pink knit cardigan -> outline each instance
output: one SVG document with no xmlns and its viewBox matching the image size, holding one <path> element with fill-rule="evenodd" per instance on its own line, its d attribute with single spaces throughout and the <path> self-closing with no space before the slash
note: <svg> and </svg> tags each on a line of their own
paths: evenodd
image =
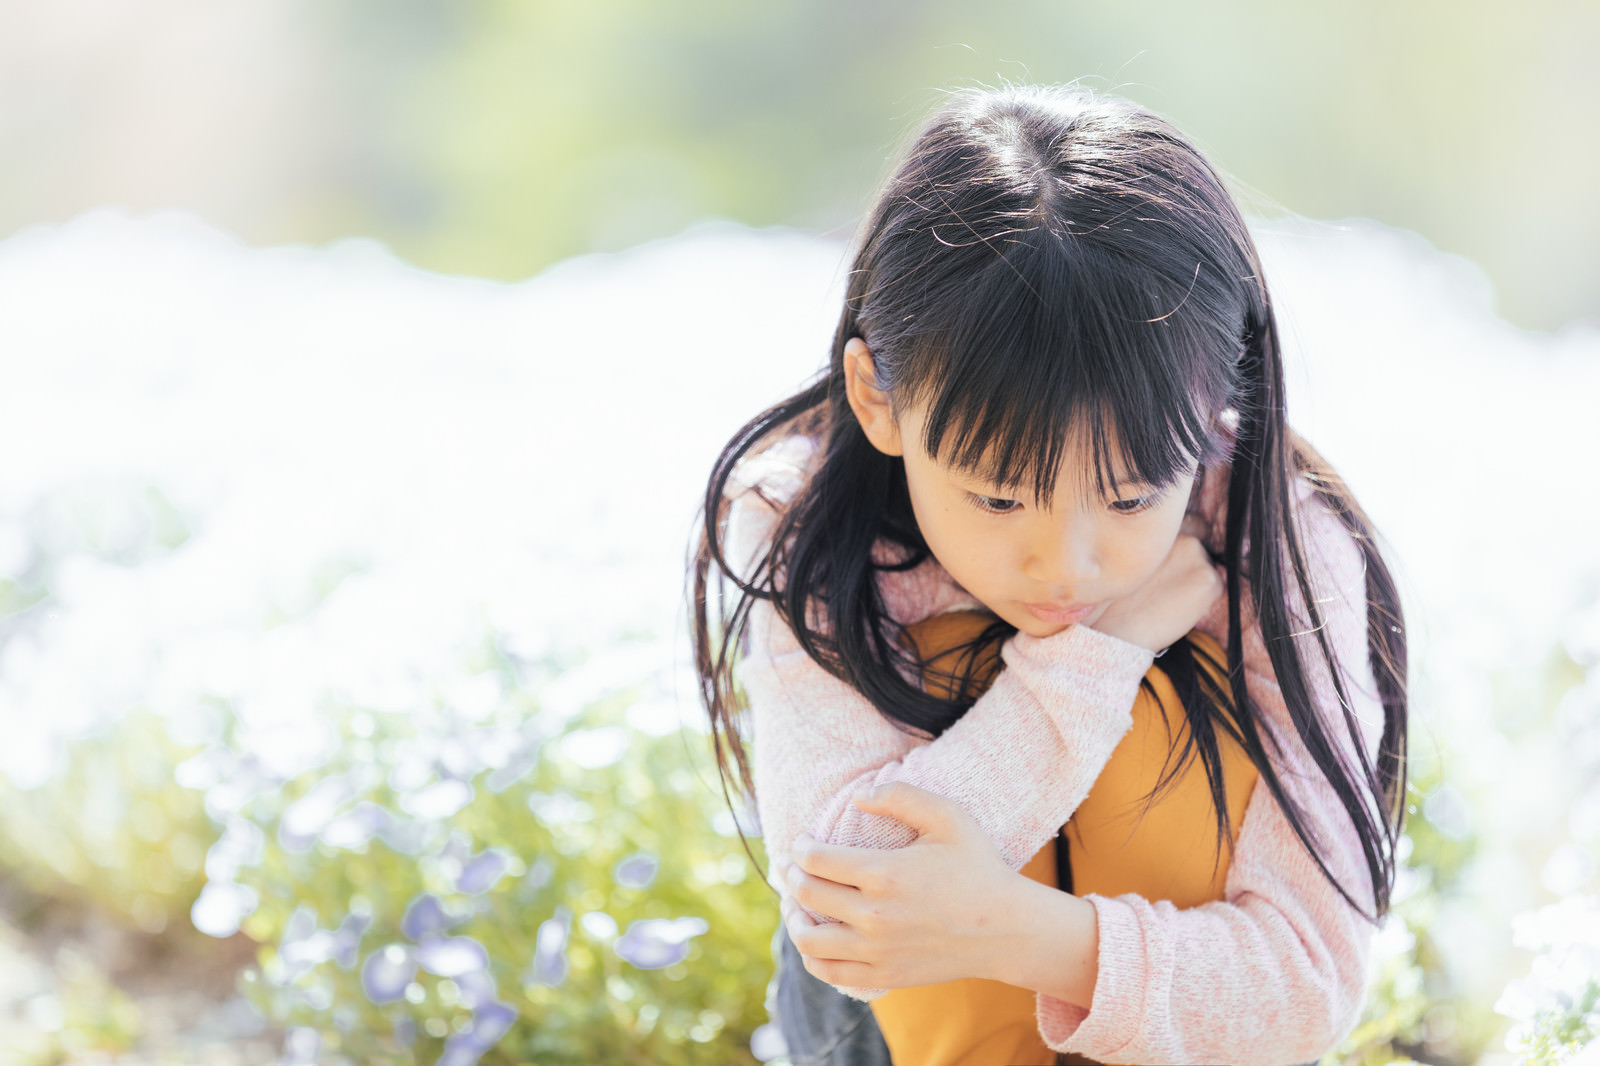
<svg viewBox="0 0 1600 1066">
<path fill-rule="evenodd" d="M 828 674 L 802 651 L 784 622 L 763 601 L 750 612 L 749 651 L 738 667 L 750 708 L 758 818 L 771 862 L 782 865 L 800 831 L 835 844 L 888 848 L 908 845 L 914 833 L 898 821 L 858 811 L 849 800 L 859 788 L 898 780 L 955 799 L 979 822 L 1008 864 L 1018 870 L 1058 832 L 1084 798 L 1131 722 L 1131 709 L 1152 652 L 1077 625 L 1045 639 L 1018 633 L 1003 647 L 1004 671 L 961 719 L 931 743 L 909 736 L 886 721 L 856 690 Z M 1251 795 L 1221 901 L 1183 910 L 1134 895 L 1087 897 L 1097 912 L 1099 943 L 1097 980 L 1090 1010 L 1039 993 L 1037 1023 L 1047 1046 L 1106 1062 L 1279 1064 L 1317 1059 L 1353 1028 L 1363 1002 L 1372 925 L 1342 899 L 1316 867 L 1263 783 Z M 1364 565 L 1358 547 L 1302 483 L 1299 513 L 1313 589 L 1372 758 L 1384 718 L 1368 663 Z M 1373 894 L 1358 840 L 1340 803 L 1294 732 L 1253 617 L 1247 612 L 1243 655 L 1249 692 L 1278 743 L 1275 769 L 1310 819 L 1313 836 L 1334 875 L 1370 911 Z M 816 459 L 813 441 L 796 436 L 742 463 L 730 485 L 729 561 L 747 567 L 770 542 L 778 507 L 802 485 Z M 914 570 L 879 577 L 885 603 L 894 619 L 905 624 L 977 603 L 932 559 Z M 1189 506 L 1207 523 L 1210 547 L 1220 548 L 1226 503 L 1226 471 L 1206 475 Z M 1326 674 L 1308 665 L 1314 701 L 1338 723 L 1336 695 Z M 1224 598 L 1198 626 L 1227 647 L 1227 608 Z M 868 1000 L 882 990 L 844 989 Z"/>
</svg>

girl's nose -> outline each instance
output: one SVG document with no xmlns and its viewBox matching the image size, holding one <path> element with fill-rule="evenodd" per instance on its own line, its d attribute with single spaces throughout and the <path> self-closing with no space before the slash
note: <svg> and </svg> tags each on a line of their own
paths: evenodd
<svg viewBox="0 0 1600 1066">
<path fill-rule="evenodd" d="M 1097 541 L 1087 523 L 1075 522 L 1049 529 L 1033 542 L 1030 558 L 1024 566 L 1025 575 L 1034 581 L 1059 587 L 1070 597 L 1099 578 L 1100 562 Z"/>
</svg>

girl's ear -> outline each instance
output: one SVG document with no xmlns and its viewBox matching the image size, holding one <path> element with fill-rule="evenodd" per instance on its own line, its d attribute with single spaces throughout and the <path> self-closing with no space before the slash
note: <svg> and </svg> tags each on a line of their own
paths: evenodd
<svg viewBox="0 0 1600 1066">
<path fill-rule="evenodd" d="M 848 340 L 843 353 L 843 366 L 848 402 L 869 442 L 879 451 L 891 456 L 904 455 L 898 425 L 888 393 L 880 389 L 871 353 L 864 341 L 858 337 Z"/>
</svg>

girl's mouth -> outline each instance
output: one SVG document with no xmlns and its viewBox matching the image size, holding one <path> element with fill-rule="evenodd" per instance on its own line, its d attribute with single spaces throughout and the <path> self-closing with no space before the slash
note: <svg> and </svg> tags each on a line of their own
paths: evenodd
<svg viewBox="0 0 1600 1066">
<path fill-rule="evenodd" d="M 1038 619 L 1049 624 L 1062 625 L 1071 625 L 1082 621 L 1094 613 L 1099 605 L 1095 604 L 1072 606 L 1063 606 L 1055 604 L 1026 603 L 1022 605 Z"/>
</svg>

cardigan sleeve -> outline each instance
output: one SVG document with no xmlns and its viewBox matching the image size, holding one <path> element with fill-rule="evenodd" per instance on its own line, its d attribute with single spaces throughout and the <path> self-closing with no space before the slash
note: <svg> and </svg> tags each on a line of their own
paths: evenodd
<svg viewBox="0 0 1600 1066">
<path fill-rule="evenodd" d="M 1245 812 L 1222 901 L 1185 910 L 1134 896 L 1088 897 L 1096 909 L 1099 937 L 1097 984 L 1089 1011 L 1041 993 L 1038 998 L 1039 1029 L 1050 1047 L 1108 1062 L 1181 1062 L 1282 1063 L 1318 1059 L 1352 1028 L 1363 1003 L 1372 923 L 1341 898 L 1307 852 L 1264 783 L 1258 781 Z M 1248 692 L 1280 747 L 1273 761 L 1287 790 L 1297 798 L 1324 861 L 1341 885 L 1370 912 L 1374 896 L 1358 837 L 1341 803 L 1290 724 L 1257 624 L 1245 626 L 1243 655 Z M 1345 686 L 1370 759 L 1382 730 L 1383 712 L 1368 662 L 1364 564 L 1359 550 L 1336 518 L 1314 503 L 1302 505 L 1311 582 L 1334 652 L 1345 669 Z M 1307 663 L 1312 699 L 1353 761 L 1355 752 L 1327 672 Z M 1226 642 L 1226 604 L 1222 604 L 1200 627 Z"/>
<path fill-rule="evenodd" d="M 859 789 L 900 780 L 957 801 L 978 821 L 1008 864 L 1018 870 L 1055 835 L 1083 799 L 1131 723 L 1131 710 L 1142 678 L 1154 659 L 1151 651 L 1079 626 L 1043 639 L 1017 634 L 1002 649 L 1005 668 L 962 718 L 932 742 L 910 735 L 891 724 L 854 687 L 831 675 L 807 655 L 771 605 L 757 601 L 750 612 L 747 653 L 737 668 L 749 706 L 757 810 L 768 855 L 775 866 L 786 862 L 793 840 L 803 831 L 829 843 L 882 848 L 902 847 L 914 840 L 914 832 L 896 820 L 860 812 L 850 800 Z M 934 567 L 887 577 L 882 585 L 889 610 L 904 624 L 921 620 L 953 602 L 950 580 Z M 750 491 L 735 499 L 729 525 L 729 560 L 749 563 L 769 542 L 777 515 L 764 496 Z M 872 998 L 879 990 L 841 989 L 860 998 Z"/>
</svg>

